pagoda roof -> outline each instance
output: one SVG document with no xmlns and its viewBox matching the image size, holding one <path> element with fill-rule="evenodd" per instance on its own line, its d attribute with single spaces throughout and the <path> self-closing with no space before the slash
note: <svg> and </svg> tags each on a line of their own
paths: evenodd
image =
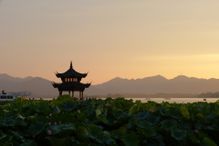
<svg viewBox="0 0 219 146">
<path fill-rule="evenodd" d="M 75 91 L 82 91 L 86 88 L 87 88 L 92 84 L 88 83 L 87 84 L 76 82 L 62 83 L 55 83 L 54 81 L 53 86 L 54 88 L 58 88 L 59 90 L 68 91 L 74 90 Z"/>
<path fill-rule="evenodd" d="M 62 73 L 56 73 L 56 76 L 59 78 L 85 78 L 87 75 L 87 73 L 80 73 L 74 70 L 72 63 L 71 61 L 70 66 L 70 67 L 66 72 Z"/>
</svg>

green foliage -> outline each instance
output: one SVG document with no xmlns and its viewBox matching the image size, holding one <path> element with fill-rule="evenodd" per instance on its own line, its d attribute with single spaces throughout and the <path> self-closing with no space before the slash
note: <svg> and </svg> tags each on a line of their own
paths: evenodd
<svg viewBox="0 0 219 146">
<path fill-rule="evenodd" d="M 92 99 L 81 101 L 68 96 L 64 96 L 52 101 L 45 101 L 41 100 L 37 101 L 19 99 L 15 101 L 0 104 L 0 145 L 37 146 L 61 146 L 63 145 L 70 146 L 74 145 L 79 146 L 89 145 L 87 146 L 134 146 L 149 145 L 154 146 L 177 145 L 181 146 L 188 145 L 193 145 L 214 146 L 219 145 L 219 141 L 218 137 L 219 133 L 219 102 L 213 103 L 170 104 L 166 103 L 159 104 L 154 102 L 142 103 L 140 101 L 134 102 L 131 100 L 126 100 L 122 98 L 101 100 Z"/>
</svg>

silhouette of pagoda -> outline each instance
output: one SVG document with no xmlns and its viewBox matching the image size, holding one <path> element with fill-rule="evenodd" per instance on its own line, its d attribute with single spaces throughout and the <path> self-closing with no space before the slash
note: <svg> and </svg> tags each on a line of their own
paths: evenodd
<svg viewBox="0 0 219 146">
<path fill-rule="evenodd" d="M 74 70 L 73 68 L 72 61 L 70 64 L 70 67 L 66 72 L 62 73 L 56 73 L 56 76 L 62 80 L 62 83 L 55 83 L 54 81 L 53 86 L 54 88 L 58 88 L 59 93 L 60 97 L 64 91 L 66 91 L 68 92 L 70 96 L 74 97 L 74 93 L 75 91 L 79 92 L 79 98 L 82 99 L 83 99 L 83 93 L 86 87 L 87 88 L 92 84 L 88 83 L 84 84 L 85 83 L 81 83 L 81 79 L 86 77 L 87 75 L 87 73 L 80 73 Z"/>
</svg>

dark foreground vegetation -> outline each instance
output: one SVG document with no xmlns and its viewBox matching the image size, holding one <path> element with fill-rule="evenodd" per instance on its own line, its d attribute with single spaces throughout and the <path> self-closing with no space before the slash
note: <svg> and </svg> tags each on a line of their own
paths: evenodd
<svg viewBox="0 0 219 146">
<path fill-rule="evenodd" d="M 129 100 L 125 100 L 121 98 L 115 99 L 78 101 L 67 97 L 63 97 L 52 101 L 32 101 L 19 99 L 18 100 L 0 105 L 0 146 L 14 146 L 18 145 L 27 146 L 73 146 L 129 146 L 165 146 L 163 145 L 172 146 L 176 145 L 181 146 L 189 146 L 193 145 L 214 146 L 219 145 L 219 102 L 213 103 L 172 104 L 166 103 L 159 104 L 152 102 L 147 103 L 135 102 Z"/>
</svg>

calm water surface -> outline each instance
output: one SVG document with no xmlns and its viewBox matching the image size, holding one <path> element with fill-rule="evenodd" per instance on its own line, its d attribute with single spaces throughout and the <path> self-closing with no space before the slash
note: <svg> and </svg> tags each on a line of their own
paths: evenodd
<svg viewBox="0 0 219 146">
<path fill-rule="evenodd" d="M 218 99 L 219 101 L 219 98 L 127 98 L 129 99 L 133 99 L 135 101 L 139 100 L 144 103 L 149 102 L 147 101 L 152 101 L 160 103 L 164 102 L 175 103 L 188 103 L 201 102 L 205 102 L 212 103 L 217 101 Z"/>
<path fill-rule="evenodd" d="M 134 101 L 138 101 L 138 100 L 144 103 L 148 102 L 149 101 L 153 101 L 159 103 L 165 102 L 174 103 L 188 103 L 201 102 L 205 102 L 212 103 L 218 101 L 219 101 L 219 98 L 125 98 L 128 99 L 132 99 Z M 43 100 L 51 100 L 54 98 L 46 98 Z M 100 99 L 104 99 L 106 98 L 102 98 Z"/>
</svg>

